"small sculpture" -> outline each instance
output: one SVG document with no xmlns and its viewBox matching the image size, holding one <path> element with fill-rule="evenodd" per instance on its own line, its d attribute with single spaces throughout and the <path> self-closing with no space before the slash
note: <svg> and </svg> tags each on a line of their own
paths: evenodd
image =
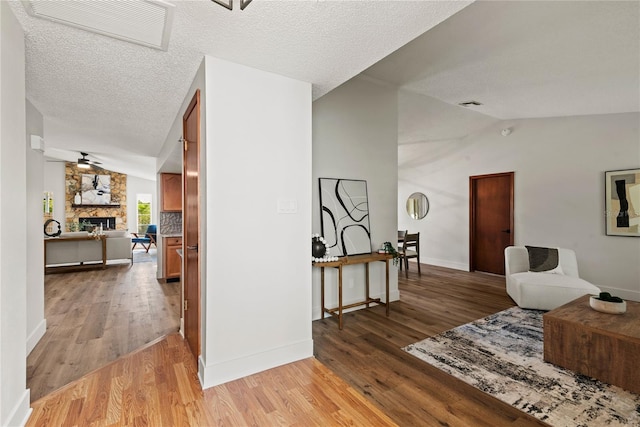
<svg viewBox="0 0 640 427">
<path fill-rule="evenodd" d="M 603 301 L 616 303 L 620 303 L 624 302 L 620 297 L 614 296 L 607 292 L 601 292 L 598 297 L 593 296 L 595 299 Z"/>
</svg>

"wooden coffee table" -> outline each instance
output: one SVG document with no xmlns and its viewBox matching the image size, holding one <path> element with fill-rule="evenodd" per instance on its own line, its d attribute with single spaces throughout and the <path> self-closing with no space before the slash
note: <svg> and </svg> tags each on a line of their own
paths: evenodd
<svg viewBox="0 0 640 427">
<path fill-rule="evenodd" d="M 595 311 L 589 307 L 589 296 L 585 295 L 543 315 L 544 335 L 544 357 L 545 361 L 623 388 L 640 395 L 640 303 L 627 300 L 627 312 L 623 314 L 608 314 Z"/>
</svg>

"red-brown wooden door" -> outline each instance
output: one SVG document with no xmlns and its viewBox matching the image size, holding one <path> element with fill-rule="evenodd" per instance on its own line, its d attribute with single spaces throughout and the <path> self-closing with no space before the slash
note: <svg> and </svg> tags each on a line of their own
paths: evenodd
<svg viewBox="0 0 640 427">
<path fill-rule="evenodd" d="M 513 245 L 514 239 L 514 172 L 503 173 L 470 177 L 470 270 L 505 275 L 504 256 L 504 249 L 508 246 Z"/>
<path fill-rule="evenodd" d="M 183 244 L 184 271 L 183 275 L 184 285 L 184 332 L 186 340 L 192 352 L 197 359 L 200 354 L 200 266 L 199 247 L 200 243 L 199 216 L 199 158 L 200 136 L 200 91 L 197 90 L 183 117 L 183 136 L 184 140 L 183 163 Z"/>
</svg>

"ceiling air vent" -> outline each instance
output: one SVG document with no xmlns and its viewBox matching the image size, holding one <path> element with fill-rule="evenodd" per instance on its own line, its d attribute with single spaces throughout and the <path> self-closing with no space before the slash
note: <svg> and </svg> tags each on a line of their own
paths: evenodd
<svg viewBox="0 0 640 427">
<path fill-rule="evenodd" d="M 162 50 L 167 50 L 169 41 L 174 10 L 174 5 L 162 0 L 109 0 L 97 1 L 77 0 L 63 1 L 41 0 L 28 0 L 23 2 L 28 13 L 32 16 L 50 20 L 92 32 Z"/>
<path fill-rule="evenodd" d="M 483 105 L 483 104 L 477 101 L 475 101 L 471 100 L 473 101 L 462 102 L 457 105 L 459 105 L 465 107 L 475 106 L 479 106 Z"/>
</svg>

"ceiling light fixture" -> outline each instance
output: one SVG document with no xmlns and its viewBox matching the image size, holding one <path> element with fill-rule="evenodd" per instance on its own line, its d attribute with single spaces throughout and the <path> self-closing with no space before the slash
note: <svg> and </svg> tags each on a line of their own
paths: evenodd
<svg viewBox="0 0 640 427">
<path fill-rule="evenodd" d="M 218 4 L 228 9 L 228 10 L 232 10 L 233 8 L 233 0 L 212 0 L 213 2 Z M 253 0 L 240 0 L 240 10 L 244 10 L 249 3 Z"/>
<path fill-rule="evenodd" d="M 86 159 L 78 159 L 77 166 L 78 168 L 85 169 L 89 169 L 91 166 Z"/>
<path fill-rule="evenodd" d="M 472 101 L 474 100 L 470 101 L 469 101 L 458 103 L 458 105 L 465 107 L 475 106 L 479 106 L 483 105 L 483 104 L 477 101 Z"/>
</svg>

